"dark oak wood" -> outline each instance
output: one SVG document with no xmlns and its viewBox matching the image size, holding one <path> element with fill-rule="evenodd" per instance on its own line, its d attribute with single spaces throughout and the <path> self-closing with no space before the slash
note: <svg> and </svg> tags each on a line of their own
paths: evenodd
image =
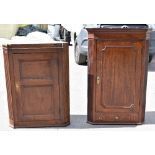
<svg viewBox="0 0 155 155">
<path fill-rule="evenodd" d="M 122 29 L 118 28 L 114 29 L 102 28 L 103 29 L 94 28 L 92 29 L 88 29 L 88 38 L 89 42 L 88 49 L 88 122 L 94 124 L 140 124 L 144 121 L 145 109 L 146 88 L 147 78 L 148 47 L 147 43 L 148 37 L 147 32 L 148 32 L 147 28 L 131 29 Z"/>
<path fill-rule="evenodd" d="M 68 47 L 67 43 L 58 43 L 56 44 L 12 44 L 3 46 L 5 67 L 6 77 L 6 81 L 8 97 L 10 124 L 13 127 L 35 127 L 58 126 L 65 126 L 70 123 L 69 110 L 69 64 Z"/>
</svg>

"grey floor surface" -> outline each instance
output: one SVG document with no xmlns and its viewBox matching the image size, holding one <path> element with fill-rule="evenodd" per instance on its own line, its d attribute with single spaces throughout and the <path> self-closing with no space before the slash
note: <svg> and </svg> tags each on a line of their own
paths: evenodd
<svg viewBox="0 0 155 155">
<path fill-rule="evenodd" d="M 1 49 L 0 52 L 0 131 L 4 131 L 23 130 L 21 131 L 30 130 L 65 130 L 78 129 L 82 130 L 86 129 L 97 130 L 146 130 L 155 130 L 155 60 L 154 58 L 150 65 L 149 63 L 148 70 L 149 70 L 148 75 L 147 91 L 146 104 L 146 109 L 145 120 L 144 124 L 140 125 L 91 125 L 87 123 L 86 124 L 87 118 L 86 116 L 87 112 L 87 66 L 82 66 L 75 64 L 73 47 L 74 46 L 70 47 L 70 53 L 69 57 L 70 61 L 70 107 L 71 119 L 71 123 L 69 126 L 65 127 L 61 127 L 39 128 L 13 129 L 9 127 L 8 114 L 7 101 L 7 97 L 5 83 L 5 78 L 3 60 L 3 55 Z"/>
</svg>

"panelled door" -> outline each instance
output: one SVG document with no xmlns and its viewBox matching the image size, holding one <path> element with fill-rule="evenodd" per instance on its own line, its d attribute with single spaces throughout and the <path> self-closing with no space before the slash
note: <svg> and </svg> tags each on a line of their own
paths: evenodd
<svg viewBox="0 0 155 155">
<path fill-rule="evenodd" d="M 142 45 L 140 42 L 115 41 L 97 41 L 97 53 L 96 84 L 96 101 L 95 105 L 96 119 L 106 121 L 117 121 L 131 120 L 136 121 L 138 118 L 139 105 L 140 95 L 140 85 L 141 67 Z"/>
<path fill-rule="evenodd" d="M 48 120 L 57 120 L 61 119 L 62 115 L 63 115 L 60 104 L 60 91 L 59 83 L 62 79 L 60 78 L 63 78 L 61 74 L 62 74 L 61 61 L 61 53 L 63 52 L 57 50 L 56 52 L 45 53 L 14 54 L 13 56 L 15 77 L 16 105 L 17 120 L 19 121 Z"/>
</svg>

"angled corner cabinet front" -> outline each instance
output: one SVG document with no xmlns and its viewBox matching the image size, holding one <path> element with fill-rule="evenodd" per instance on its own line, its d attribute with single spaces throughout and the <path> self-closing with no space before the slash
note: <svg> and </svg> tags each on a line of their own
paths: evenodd
<svg viewBox="0 0 155 155">
<path fill-rule="evenodd" d="M 96 28 L 92 29 L 88 29 L 89 42 L 88 53 L 88 122 L 94 124 L 140 124 L 144 121 L 145 107 L 146 88 L 147 78 L 147 72 L 148 50 L 147 32 L 147 28 L 131 28 L 126 29 L 116 28 L 112 29 L 104 28 Z"/>
<path fill-rule="evenodd" d="M 10 119 L 10 125 L 14 127 L 35 127 L 58 126 L 64 126 L 69 124 L 69 68 L 68 47 L 67 43 L 52 43 L 50 44 L 12 44 L 4 46 L 3 45 L 5 67 L 8 98 L 9 115 Z"/>
</svg>

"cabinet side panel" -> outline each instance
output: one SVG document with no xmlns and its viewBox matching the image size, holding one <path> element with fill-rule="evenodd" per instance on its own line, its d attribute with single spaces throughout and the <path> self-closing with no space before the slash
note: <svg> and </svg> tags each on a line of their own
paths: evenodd
<svg viewBox="0 0 155 155">
<path fill-rule="evenodd" d="M 64 114 L 63 118 L 65 123 L 70 122 L 70 108 L 69 103 L 70 105 L 70 100 L 69 95 L 70 97 L 69 84 L 69 55 L 68 44 L 64 44 L 63 53 L 63 68 L 62 72 L 63 76 L 61 77 L 63 82 L 63 91 L 62 89 L 63 95 L 63 103 L 62 103 L 64 106 L 64 110 L 63 108 Z"/>
<path fill-rule="evenodd" d="M 88 109 L 87 107 L 88 111 L 88 116 L 87 116 L 88 121 L 92 122 L 95 117 L 95 97 L 96 93 L 95 88 L 96 82 L 95 84 L 96 80 L 96 43 L 95 39 L 91 38 L 88 43 L 89 44 L 88 47 Z"/>
<path fill-rule="evenodd" d="M 11 86 L 11 80 L 10 71 L 9 62 L 10 64 L 9 60 L 9 56 L 8 51 L 10 49 L 4 48 L 3 49 L 4 61 L 5 73 L 6 81 L 7 95 L 8 105 L 9 115 L 10 123 L 12 124 L 14 120 L 13 109 L 13 105 L 12 101 L 13 102 L 12 100 L 14 99 L 12 99 L 13 95 L 12 97 Z"/>
<path fill-rule="evenodd" d="M 142 62 L 141 66 L 142 64 L 141 70 L 142 68 L 141 73 L 142 71 L 141 78 L 141 87 L 140 91 L 141 89 L 140 104 L 140 115 L 139 115 L 141 122 L 144 122 L 145 117 L 145 113 L 146 99 L 146 94 L 147 82 L 148 66 L 148 49 L 149 45 L 148 42 L 149 44 L 148 40 L 144 41 L 146 40 L 143 41 L 142 58 Z"/>
</svg>

